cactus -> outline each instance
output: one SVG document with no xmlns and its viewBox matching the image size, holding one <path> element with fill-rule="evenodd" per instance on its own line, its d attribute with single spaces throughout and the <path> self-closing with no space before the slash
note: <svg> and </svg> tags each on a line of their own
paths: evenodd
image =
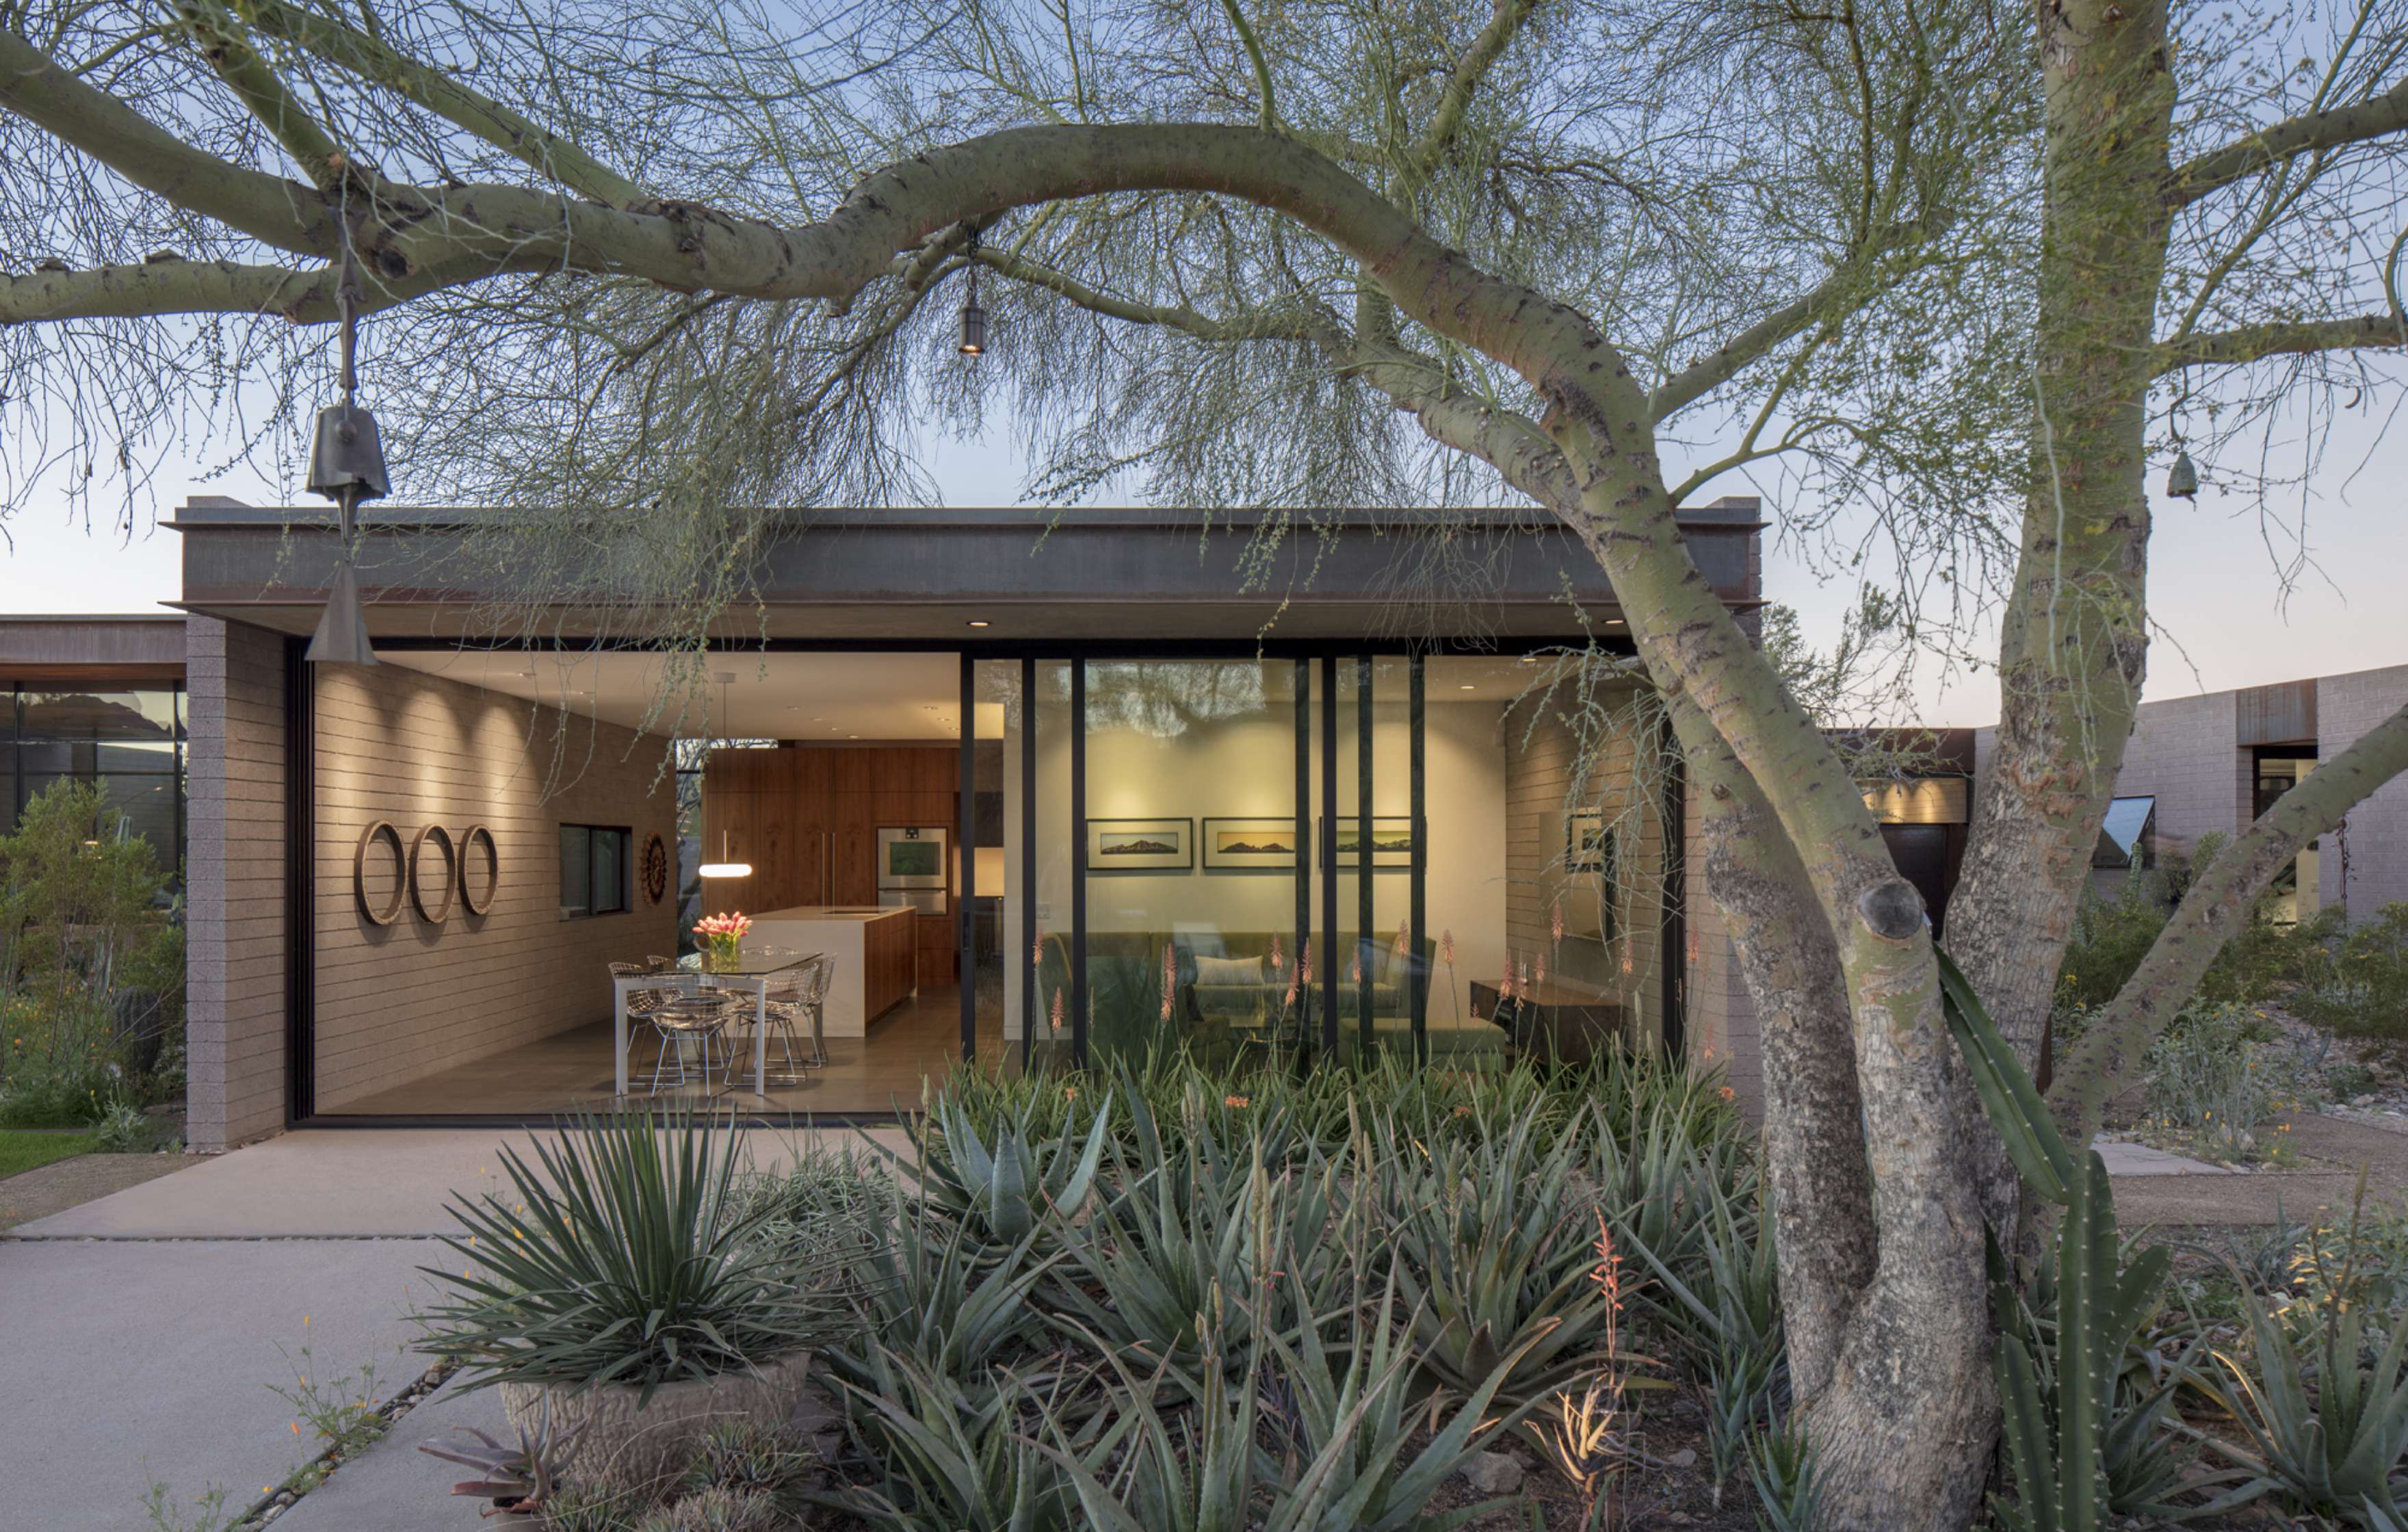
<svg viewBox="0 0 2408 1532">
<path fill-rule="evenodd" d="M 2110 1497 L 2107 1469 L 2117 1379 L 2128 1345 L 2155 1310 L 2172 1257 L 2164 1248 L 2153 1248 L 2122 1267 L 2109 1177 L 2100 1156 L 2086 1148 L 2078 1165 L 2031 1081 L 2014 1060 L 1965 977 L 1943 953 L 1939 959 L 1946 1017 L 1985 1107 L 2020 1174 L 2035 1195 L 2060 1210 L 2055 1237 L 2056 1304 L 2054 1367 L 2047 1367 L 2046 1339 L 1993 1243 L 1993 1291 L 2002 1334 L 1994 1364 L 2016 1504 L 1995 1507 L 1999 1524 L 2024 1532 L 2095 1532 L 2118 1516 Z"/>
</svg>

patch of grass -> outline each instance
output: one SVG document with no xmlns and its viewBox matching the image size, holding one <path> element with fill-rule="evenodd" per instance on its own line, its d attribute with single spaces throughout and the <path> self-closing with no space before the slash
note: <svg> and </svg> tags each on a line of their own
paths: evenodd
<svg viewBox="0 0 2408 1532">
<path fill-rule="evenodd" d="M 98 1134 L 26 1131 L 0 1129 L 0 1178 L 9 1177 L 52 1162 L 94 1151 L 99 1145 Z"/>
</svg>

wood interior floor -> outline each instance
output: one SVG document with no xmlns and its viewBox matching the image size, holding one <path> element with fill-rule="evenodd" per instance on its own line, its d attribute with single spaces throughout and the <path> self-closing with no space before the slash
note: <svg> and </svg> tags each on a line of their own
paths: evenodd
<svg viewBox="0 0 2408 1532">
<path fill-rule="evenodd" d="M 321 1110 L 321 1116 L 538 1115 L 606 1108 L 613 1101 L 612 1025 L 607 1019 Z M 791 1113 L 864 1113 L 918 1110 L 924 1077 L 942 1074 L 959 1056 L 959 1002 L 957 986 L 927 986 L 872 1024 L 867 1038 L 828 1038 L 829 1064 L 795 1086 L 771 1085 L 766 1097 L 752 1092 L 750 1034 L 742 1041 L 738 1086 L 718 1099 L 738 1109 Z M 656 1036 L 638 1024 L 630 1035 L 630 1100 L 646 1101 L 655 1056 Z M 981 1061 L 1017 1063 L 1016 1052 L 1005 1049 L 999 1016 L 982 1016 L 976 1046 Z M 770 1071 L 775 1076 L 783 1067 L 777 1033 L 770 1039 Z M 702 1096 L 699 1085 L 688 1090 L 665 1089 L 661 1099 Z"/>
</svg>

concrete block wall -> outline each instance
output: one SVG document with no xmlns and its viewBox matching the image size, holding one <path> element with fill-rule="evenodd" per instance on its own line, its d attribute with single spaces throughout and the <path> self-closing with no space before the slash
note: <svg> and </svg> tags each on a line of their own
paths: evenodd
<svg viewBox="0 0 2408 1532">
<path fill-rule="evenodd" d="M 2229 839 L 2251 820 L 2254 776 L 2250 753 L 2237 745 L 2237 694 L 2230 691 L 2148 703 L 2141 707 L 2114 794 L 2118 796 L 2155 795 L 2158 854 L 2187 852 L 2204 834 L 2218 833 Z"/>
<path fill-rule="evenodd" d="M 2345 903 L 2352 920 L 2372 918 L 2387 903 L 2408 900 L 2408 776 L 2386 782 L 2349 812 L 2341 832 L 2322 838 L 2317 859 L 2321 898 L 2326 907 Z M 2318 758 L 2329 760 L 2408 702 L 2408 666 L 2394 666 L 2321 679 L 2316 682 Z"/>
<path fill-rule="evenodd" d="M 186 625 L 186 673 L 189 691 L 187 1141 L 196 1149 L 216 1151 L 282 1130 L 286 1118 L 286 813 L 285 638 L 267 630 L 195 616 Z"/>
<path fill-rule="evenodd" d="M 610 1015 L 607 963 L 675 952 L 677 875 L 660 905 L 648 904 L 638 873 L 648 835 L 677 848 L 673 782 L 660 772 L 666 741 L 390 664 L 371 669 L 332 666 L 315 674 L 315 1110 L 334 1112 L 361 1096 Z M 424 823 L 440 823 L 456 839 L 480 823 L 494 836 L 502 877 L 487 914 L 473 915 L 456 902 L 440 924 L 424 920 L 406 900 L 396 922 L 379 927 L 363 915 L 353 868 L 362 831 L 380 820 L 395 825 L 406 846 Z M 565 823 L 630 827 L 629 911 L 566 921 L 559 912 L 559 827 Z M 370 894 L 381 902 L 392 885 L 380 869 Z M 482 886 L 483 859 L 471 856 L 466 871 Z"/>
</svg>

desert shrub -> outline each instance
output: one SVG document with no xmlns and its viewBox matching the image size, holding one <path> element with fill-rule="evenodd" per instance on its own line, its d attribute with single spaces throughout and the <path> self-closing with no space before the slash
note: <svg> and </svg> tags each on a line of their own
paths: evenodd
<svg viewBox="0 0 2408 1532">
<path fill-rule="evenodd" d="M 2250 1130 L 2276 1112 L 2296 1108 L 2309 1092 L 2304 1059 L 2252 1008 L 2229 1004 L 2195 1006 L 2183 1013 L 2150 1050 L 2144 1070 L 2144 1109 L 2150 1123 L 2165 1132 L 2182 1136 L 2218 1159 L 2240 1159 L 2257 1148 Z"/>
<path fill-rule="evenodd" d="M 165 882 L 147 842 L 103 827 L 102 785 L 61 780 L 30 801 L 14 833 L 0 837 L 0 1124 L 22 1126 L 67 1125 L 98 1121 L 111 1105 L 156 1098 L 152 1077 L 180 1086 L 183 941 L 172 909 L 160 909 Z M 161 1076 L 162 1061 L 174 1061 L 175 1075 Z"/>
<path fill-rule="evenodd" d="M 2290 1004 L 2300 1016 L 2344 1036 L 2374 1038 L 2396 1043 L 2408 1042 L 2408 903 L 2386 904 L 2373 918 L 2342 929 L 2330 923 L 2321 927 L 2314 959 L 2305 963 Z M 2337 921 L 2337 912 L 2329 912 L 2328 920 Z"/>
<path fill-rule="evenodd" d="M 2059 971 L 2057 994 L 2058 1009 L 2104 1006 L 2122 988 L 2163 931 L 2173 903 L 2168 881 L 2163 873 L 2149 871 L 2130 874 L 2112 895 L 2086 889 L 2077 907 L 2071 935 Z"/>
</svg>

